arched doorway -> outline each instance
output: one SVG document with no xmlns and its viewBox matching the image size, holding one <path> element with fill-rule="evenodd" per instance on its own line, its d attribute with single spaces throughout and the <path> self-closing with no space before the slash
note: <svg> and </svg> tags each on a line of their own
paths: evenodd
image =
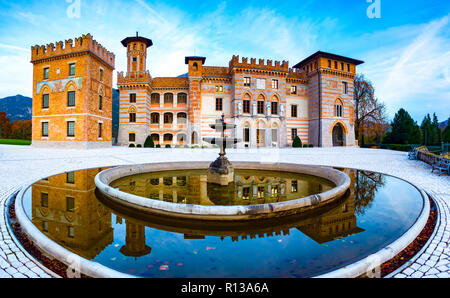
<svg viewBox="0 0 450 298">
<path fill-rule="evenodd" d="M 194 132 L 192 132 L 191 139 L 191 144 L 197 144 L 197 134 L 194 130 Z"/>
<path fill-rule="evenodd" d="M 344 146 L 344 130 L 343 126 L 339 123 L 337 123 L 334 127 L 332 131 L 332 136 L 333 146 L 336 147 L 340 147 Z"/>
</svg>

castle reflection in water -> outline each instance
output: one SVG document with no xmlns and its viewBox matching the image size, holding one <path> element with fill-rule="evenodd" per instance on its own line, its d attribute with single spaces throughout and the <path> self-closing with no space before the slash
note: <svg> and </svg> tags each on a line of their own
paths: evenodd
<svg viewBox="0 0 450 298">
<path fill-rule="evenodd" d="M 126 224 L 125 244 L 119 250 L 124 256 L 139 257 L 151 253 L 151 248 L 146 244 L 145 227 L 161 229 L 184 234 L 184 239 L 202 239 L 206 236 L 231 237 L 233 241 L 288 234 L 291 228 L 295 228 L 320 244 L 364 231 L 357 227 L 355 212 L 355 197 L 360 197 L 361 193 L 355 196 L 355 171 L 345 170 L 352 180 L 349 194 L 324 212 L 305 217 L 293 223 L 267 226 L 263 228 L 250 227 L 246 229 L 225 231 L 194 229 L 186 226 L 168 227 L 157 225 L 113 211 L 101 203 L 96 197 L 94 176 L 103 169 L 99 168 L 66 173 L 36 182 L 32 187 L 32 223 L 46 235 L 64 247 L 87 259 L 93 259 L 114 241 L 114 225 Z M 312 193 L 322 192 L 333 186 L 320 183 L 311 183 L 304 180 L 289 179 L 285 177 L 252 176 L 244 172 L 241 176 L 236 175 L 232 190 L 225 192 L 220 196 L 210 196 L 214 191 L 207 182 L 206 175 L 194 176 L 172 176 L 148 177 L 144 179 L 126 180 L 119 181 L 118 185 L 119 189 L 152 198 L 177 203 L 216 205 L 223 203 L 232 204 L 257 204 L 283 201 L 303 197 Z M 116 220 L 115 224 L 112 223 L 113 213 Z"/>
</svg>

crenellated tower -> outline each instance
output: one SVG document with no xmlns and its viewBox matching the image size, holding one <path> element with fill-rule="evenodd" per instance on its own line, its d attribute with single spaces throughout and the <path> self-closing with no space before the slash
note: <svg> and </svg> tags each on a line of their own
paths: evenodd
<svg viewBox="0 0 450 298">
<path fill-rule="evenodd" d="M 112 75 L 115 63 L 115 56 L 95 40 L 90 33 L 77 38 L 44 45 L 31 46 L 31 62 L 33 66 L 33 103 L 32 126 L 32 145 L 42 147 L 93 148 L 111 146 L 112 136 Z"/>
</svg>

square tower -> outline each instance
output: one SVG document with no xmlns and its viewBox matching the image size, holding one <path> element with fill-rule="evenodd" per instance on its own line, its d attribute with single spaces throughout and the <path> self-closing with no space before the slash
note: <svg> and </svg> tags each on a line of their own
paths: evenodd
<svg viewBox="0 0 450 298">
<path fill-rule="evenodd" d="M 309 99 L 309 143 L 319 147 L 348 146 L 356 146 L 354 128 L 353 80 L 356 75 L 356 67 L 364 62 L 359 60 L 329 53 L 319 51 L 293 66 L 305 74 L 308 80 L 308 86 L 307 91 Z"/>
<path fill-rule="evenodd" d="M 32 124 L 32 146 L 39 147 L 80 148 L 85 149 L 111 146 L 112 142 L 112 75 L 115 63 L 115 56 L 96 41 L 89 33 L 75 39 L 74 45 L 72 39 L 49 44 L 45 46 L 31 46 L 31 62 L 33 66 L 33 101 Z"/>
</svg>

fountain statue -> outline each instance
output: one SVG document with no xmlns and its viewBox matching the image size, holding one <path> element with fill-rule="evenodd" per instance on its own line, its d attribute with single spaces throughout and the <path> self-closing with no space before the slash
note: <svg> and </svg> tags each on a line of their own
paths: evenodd
<svg viewBox="0 0 450 298">
<path fill-rule="evenodd" d="M 217 119 L 215 124 L 210 124 L 210 127 L 216 131 L 221 133 L 221 137 L 215 138 L 204 138 L 203 140 L 213 145 L 219 145 L 220 149 L 219 157 L 211 164 L 208 170 L 208 182 L 225 186 L 234 181 L 234 169 L 230 161 L 226 158 L 226 154 L 225 150 L 226 148 L 238 143 L 241 140 L 235 138 L 231 138 L 225 137 L 225 131 L 228 130 L 233 129 L 237 126 L 233 124 L 226 124 L 224 118 L 224 113 L 221 118 L 222 119 Z"/>
</svg>

